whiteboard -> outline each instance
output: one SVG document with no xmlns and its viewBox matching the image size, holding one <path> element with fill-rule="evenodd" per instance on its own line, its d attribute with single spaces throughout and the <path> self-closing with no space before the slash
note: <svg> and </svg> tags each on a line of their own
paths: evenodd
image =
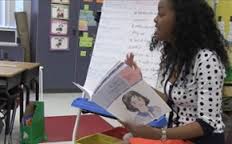
<svg viewBox="0 0 232 144">
<path fill-rule="evenodd" d="M 161 54 L 159 50 L 150 51 L 149 47 L 152 35 L 154 33 L 155 29 L 154 17 L 157 15 L 158 0 L 117 0 L 105 0 L 102 7 L 102 12 L 100 20 L 93 52 L 86 79 L 84 87 L 88 88 L 90 91 L 94 91 L 97 85 L 101 80 L 107 72 L 114 64 L 120 60 L 125 60 L 127 52 L 133 52 L 135 56 L 135 60 L 141 69 L 144 78 L 146 82 L 155 87 L 157 82 L 160 59 Z"/>
</svg>

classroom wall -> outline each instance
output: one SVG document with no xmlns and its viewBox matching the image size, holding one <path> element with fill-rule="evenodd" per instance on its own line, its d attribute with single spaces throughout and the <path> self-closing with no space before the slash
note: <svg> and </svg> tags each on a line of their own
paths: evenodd
<svg viewBox="0 0 232 144">
<path fill-rule="evenodd" d="M 84 84 L 89 64 L 91 58 L 92 48 L 79 48 L 79 37 L 84 34 L 78 32 L 78 27 L 79 13 L 80 9 L 83 9 L 83 1 L 71 1 L 70 8 L 70 13 L 68 33 L 69 41 L 70 42 L 68 51 L 52 51 L 50 48 L 50 31 L 51 9 L 50 1 L 31 0 L 31 16 L 28 20 L 30 25 L 30 34 L 31 54 L 32 62 L 39 62 L 44 68 L 44 88 L 45 92 L 75 92 L 80 91 L 71 83 L 74 81 L 79 83 Z M 23 61 L 23 49 L 18 46 L 3 46 L 5 47 L 0 46 L 0 59 L 4 59 L 2 58 L 13 60 Z M 101 4 L 95 5 L 93 2 L 90 6 L 90 9 L 94 11 L 100 11 L 101 7 Z M 89 27 L 89 35 L 92 36 L 96 36 L 97 27 Z M 86 56 L 80 56 L 80 51 L 86 51 Z"/>
<path fill-rule="evenodd" d="M 74 49 L 75 45 L 74 37 L 72 33 L 72 29 L 71 25 L 75 25 L 73 21 L 69 20 L 69 29 L 70 47 L 68 51 L 52 51 L 50 48 L 50 30 L 51 12 L 50 1 L 44 1 L 32 0 L 32 12 L 31 25 L 32 57 L 33 61 L 39 62 L 44 68 L 44 86 L 45 92 L 66 92 L 78 91 L 72 83 L 75 79 L 75 57 L 77 49 Z M 74 13 L 70 13 L 70 19 L 74 19 L 77 17 L 77 13 L 72 12 Z M 73 6 L 77 5 L 76 1 L 72 1 L 72 5 L 70 6 L 71 10 Z"/>
<path fill-rule="evenodd" d="M 20 46 L 0 46 L 0 59 L 3 60 L 8 60 L 19 61 L 23 61 L 23 53 L 24 55 L 23 50 Z"/>
</svg>

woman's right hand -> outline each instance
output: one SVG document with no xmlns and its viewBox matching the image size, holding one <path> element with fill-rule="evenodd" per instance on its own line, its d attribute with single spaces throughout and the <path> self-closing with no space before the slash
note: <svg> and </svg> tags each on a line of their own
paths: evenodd
<svg viewBox="0 0 232 144">
<path fill-rule="evenodd" d="M 135 69 L 139 68 L 138 67 L 135 61 L 134 60 L 134 54 L 132 53 L 128 53 L 126 56 L 126 58 L 125 63 L 131 67 L 131 68 Z"/>
<path fill-rule="evenodd" d="M 128 53 L 126 56 L 126 58 L 125 63 L 129 66 L 134 70 L 140 74 L 142 76 L 141 70 L 140 69 L 134 60 L 134 54 L 132 53 Z"/>
</svg>

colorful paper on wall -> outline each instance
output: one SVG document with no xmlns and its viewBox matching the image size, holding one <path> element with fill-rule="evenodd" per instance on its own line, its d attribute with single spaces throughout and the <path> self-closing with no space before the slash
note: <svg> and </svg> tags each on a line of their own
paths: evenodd
<svg viewBox="0 0 232 144">
<path fill-rule="evenodd" d="M 224 35 L 224 36 L 228 41 L 230 45 L 230 48 L 232 48 L 232 11 L 231 13 L 232 5 L 232 1 L 230 0 L 220 0 L 217 4 L 216 11 L 216 15 L 219 29 L 221 30 Z M 227 74 L 226 81 L 232 82 L 232 65 L 230 65 L 229 70 L 228 69 Z M 229 49 L 228 54 L 230 63 L 232 64 L 232 53 Z"/>
<path fill-rule="evenodd" d="M 224 35 L 227 40 L 230 40 L 227 38 L 230 38 L 230 33 L 232 33 L 232 29 L 231 25 L 232 19 L 231 21 L 232 13 L 231 11 L 232 7 L 232 1 L 224 0 L 220 0 L 218 4 L 217 3 L 216 13 L 218 23 L 220 18 L 221 20 L 220 19 L 221 23 L 221 26 L 219 22 L 219 28 L 222 27 L 224 28 L 221 28 L 223 30 L 224 29 Z"/>
<path fill-rule="evenodd" d="M 96 0 L 96 3 L 103 3 L 104 0 Z"/>
<path fill-rule="evenodd" d="M 89 10 L 89 5 L 84 5 L 84 9 L 82 10 L 80 10 L 79 22 L 80 21 L 87 21 L 88 26 L 96 26 L 96 21 L 94 19 L 93 11 L 91 10 Z"/>
<path fill-rule="evenodd" d="M 68 20 L 69 18 L 69 6 L 67 5 L 55 4 L 51 4 L 51 17 L 57 19 L 61 19 Z"/>
<path fill-rule="evenodd" d="M 89 10 L 89 5 L 87 4 L 84 5 L 84 10 L 87 11 Z"/>
<path fill-rule="evenodd" d="M 51 3 L 64 4 L 69 4 L 70 2 L 70 0 L 51 0 Z"/>
<path fill-rule="evenodd" d="M 51 34 L 58 35 L 67 35 L 68 29 L 68 22 L 63 20 L 52 20 L 51 23 Z"/>
<path fill-rule="evenodd" d="M 79 20 L 79 26 L 78 27 L 79 31 L 88 31 L 88 22 L 84 20 Z"/>
<path fill-rule="evenodd" d="M 86 57 L 87 52 L 85 51 L 80 51 L 80 56 L 82 57 Z"/>
<path fill-rule="evenodd" d="M 50 42 L 51 40 L 50 44 L 51 50 L 68 50 L 69 42 L 69 38 L 64 36 L 51 36 Z"/>
<path fill-rule="evenodd" d="M 82 0 L 85 2 L 93 2 L 93 0 Z"/>
<path fill-rule="evenodd" d="M 88 36 L 88 33 L 84 32 L 83 36 L 81 38 L 80 36 L 79 47 L 81 47 L 92 48 L 93 44 L 93 38 Z"/>
<path fill-rule="evenodd" d="M 213 0 L 207 0 L 208 4 L 213 8 L 214 8 L 214 5 L 215 1 Z"/>
</svg>

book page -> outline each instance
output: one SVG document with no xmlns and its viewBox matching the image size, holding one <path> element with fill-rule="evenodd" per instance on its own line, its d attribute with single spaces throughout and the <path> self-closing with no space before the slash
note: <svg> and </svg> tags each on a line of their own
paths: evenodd
<svg viewBox="0 0 232 144">
<path fill-rule="evenodd" d="M 75 82 L 72 83 L 77 87 L 86 95 L 90 98 L 92 98 L 92 93 L 94 93 L 90 91 L 84 87 L 79 84 Z"/>
<path fill-rule="evenodd" d="M 134 85 L 138 82 L 142 80 L 142 76 L 140 72 L 133 69 L 124 63 L 118 66 L 120 67 L 115 67 L 115 69 L 110 72 L 112 73 L 109 73 L 104 81 L 98 85 L 98 89 L 94 92 L 93 97 L 93 101 L 105 108 L 109 107 L 116 98 L 128 89 Z"/>
<path fill-rule="evenodd" d="M 154 120 L 158 119 L 165 114 L 171 111 L 169 107 L 160 97 L 146 82 L 142 80 L 127 90 L 119 96 L 114 101 L 107 109 L 107 110 L 119 119 L 124 122 L 134 123 L 132 124 L 141 125 L 139 124 L 145 125 L 149 123 Z"/>
</svg>

